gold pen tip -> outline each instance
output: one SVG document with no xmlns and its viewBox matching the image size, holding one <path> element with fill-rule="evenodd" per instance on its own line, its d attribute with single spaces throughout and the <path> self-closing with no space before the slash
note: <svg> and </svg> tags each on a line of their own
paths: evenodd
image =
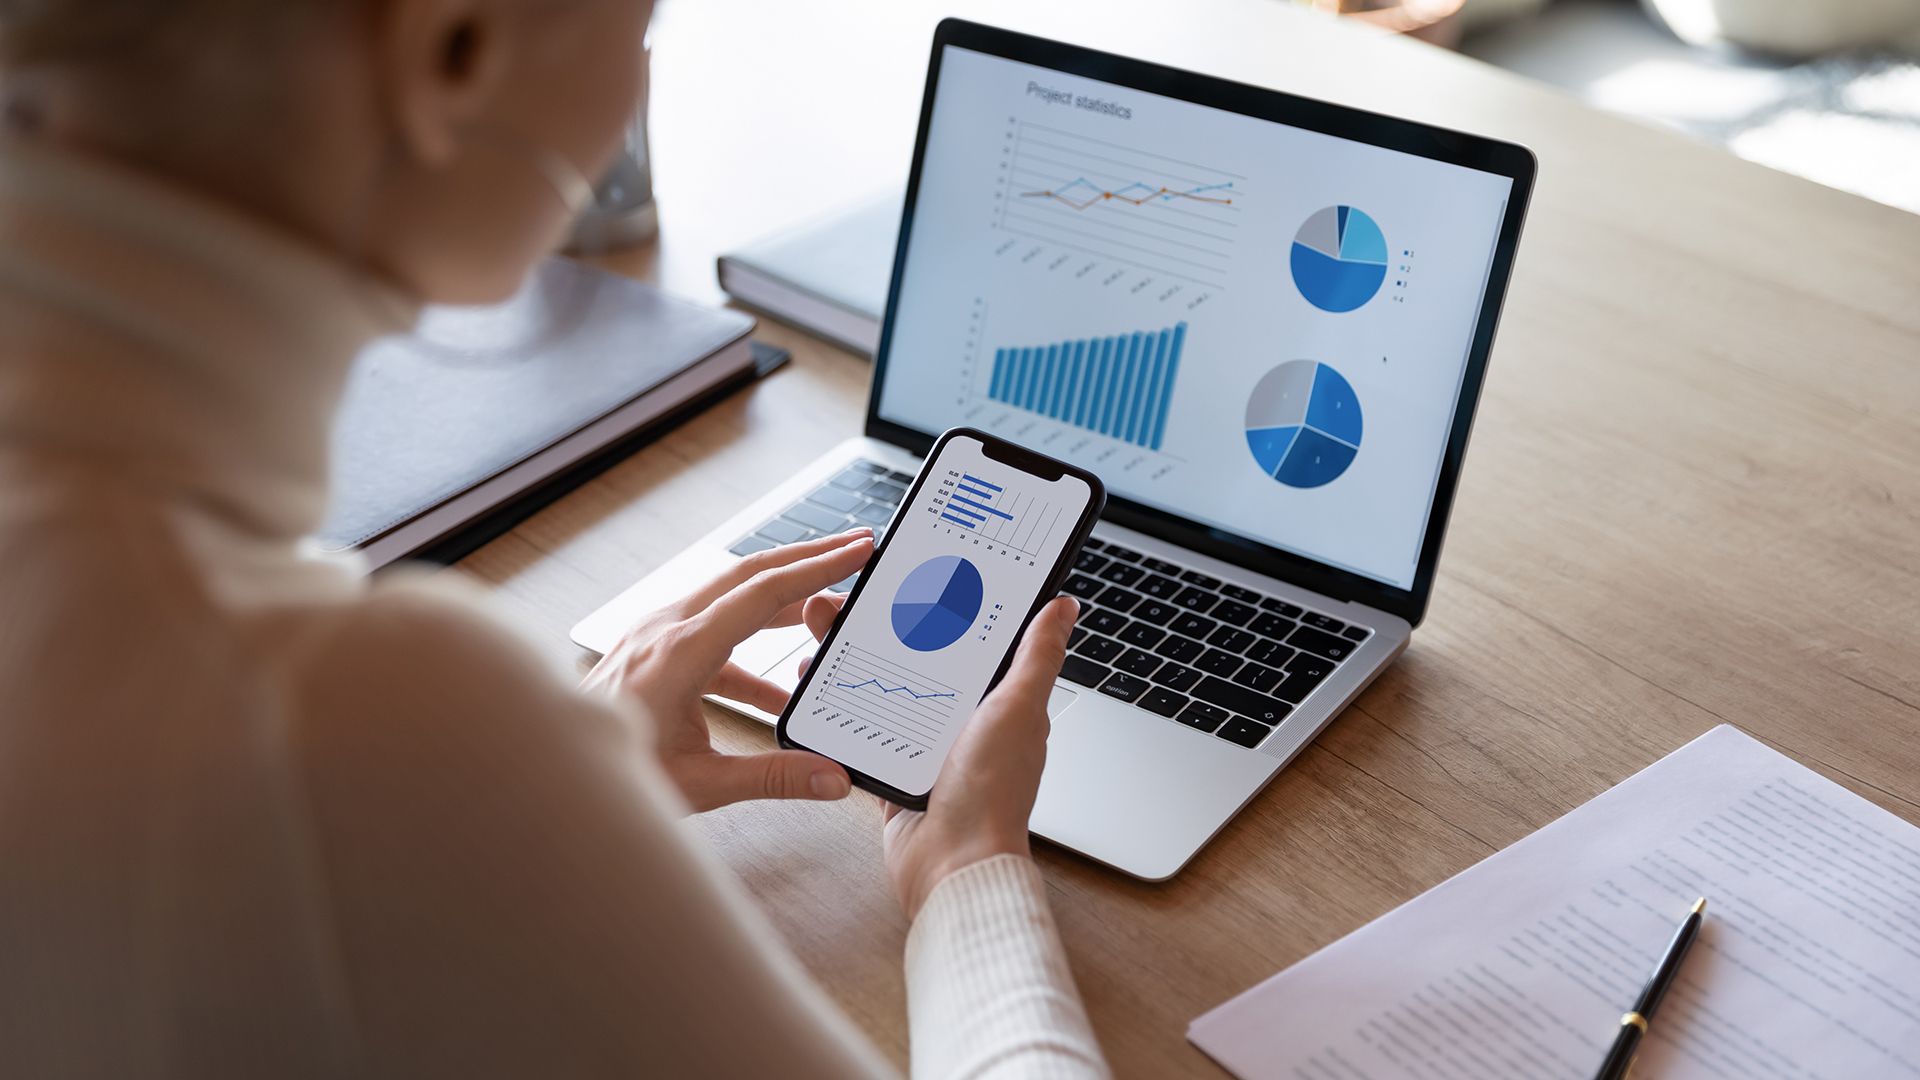
<svg viewBox="0 0 1920 1080">
<path fill-rule="evenodd" d="M 1706 907 L 1707 901 L 1705 897 L 1701 897 L 1696 900 L 1691 909 L 1692 914 L 1703 914 Z"/>
</svg>

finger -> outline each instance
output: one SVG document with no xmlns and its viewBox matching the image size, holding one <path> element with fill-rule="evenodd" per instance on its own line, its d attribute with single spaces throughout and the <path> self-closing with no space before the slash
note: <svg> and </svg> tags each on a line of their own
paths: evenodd
<svg viewBox="0 0 1920 1080">
<path fill-rule="evenodd" d="M 688 620 L 692 630 L 688 643 L 695 648 L 688 661 L 701 663 L 701 670 L 715 670 L 734 645 L 766 626 L 776 614 L 858 570 L 870 558 L 873 549 L 871 539 L 860 539 L 821 554 L 757 574 L 749 581 L 719 597 L 701 613 Z"/>
<path fill-rule="evenodd" d="M 784 710 L 790 697 L 789 692 L 773 682 L 755 675 L 730 662 L 723 666 L 708 688 L 708 692 L 758 708 L 765 712 L 777 715 Z"/>
<path fill-rule="evenodd" d="M 816 641 L 824 641 L 834 621 L 844 606 L 847 599 L 846 595 L 827 593 L 813 595 L 806 600 L 803 612 L 803 620 L 814 637 Z"/>
<path fill-rule="evenodd" d="M 1050 693 L 1063 665 L 1067 644 L 1079 612 L 1078 603 L 1071 597 L 1061 596 L 1049 603 L 1031 622 L 1022 637 L 1007 675 L 992 695 L 1017 698 L 1037 698 L 1043 703 Z"/>
<path fill-rule="evenodd" d="M 719 805 L 757 799 L 794 799 L 830 801 L 845 797 L 852 788 L 845 769 L 826 758 L 806 751 L 783 750 L 756 755 L 715 757 L 701 790 L 711 793 Z"/>
<path fill-rule="evenodd" d="M 674 605 L 676 612 L 684 617 L 703 611 L 724 595 L 751 580 L 757 575 L 821 555 L 872 536 L 871 528 L 861 526 L 846 532 L 768 549 L 746 556 Z M 822 583 L 821 589 L 832 582 Z"/>
</svg>

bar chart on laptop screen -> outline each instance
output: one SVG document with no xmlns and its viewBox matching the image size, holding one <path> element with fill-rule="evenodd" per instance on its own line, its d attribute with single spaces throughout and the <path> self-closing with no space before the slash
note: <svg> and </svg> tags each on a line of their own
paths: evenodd
<svg viewBox="0 0 1920 1080">
<path fill-rule="evenodd" d="M 949 470 L 937 480 L 926 502 L 926 511 L 937 527 L 954 535 L 972 537 L 982 544 L 1034 562 L 1056 530 L 1071 528 L 1072 521 L 1066 519 L 1065 509 L 1045 499 L 1020 491 L 1008 477 L 986 477 L 968 472 Z"/>
</svg>

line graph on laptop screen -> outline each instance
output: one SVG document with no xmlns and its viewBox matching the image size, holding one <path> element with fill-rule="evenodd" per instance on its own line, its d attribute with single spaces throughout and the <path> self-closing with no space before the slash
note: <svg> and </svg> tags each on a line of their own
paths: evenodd
<svg viewBox="0 0 1920 1080">
<path fill-rule="evenodd" d="M 1411 587 L 1511 183 L 1506 177 L 949 45 L 940 60 L 877 409 L 883 418 L 929 433 L 966 423 L 1096 471 L 1116 495 L 1397 586 Z M 1338 432 L 1291 418 L 1339 389 Z"/>
<path fill-rule="evenodd" d="M 1014 121 L 1005 141 L 1011 144 L 997 197 L 999 227 L 1012 237 L 1029 239 L 1104 260 L 1113 269 L 1129 267 L 1181 281 L 1198 290 L 1221 290 L 1231 274 L 1239 218 L 1248 194 L 1247 177 L 1227 170 L 1032 121 Z"/>
</svg>

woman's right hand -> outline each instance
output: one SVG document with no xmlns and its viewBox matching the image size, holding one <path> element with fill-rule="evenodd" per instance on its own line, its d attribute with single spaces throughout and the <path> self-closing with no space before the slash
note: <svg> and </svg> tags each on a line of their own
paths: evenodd
<svg viewBox="0 0 1920 1080">
<path fill-rule="evenodd" d="M 1068 596 L 1050 602 L 1027 627 L 1005 678 L 988 694 L 956 740 L 937 777 L 926 812 L 915 812 L 889 803 L 884 834 L 885 858 L 897 895 L 910 920 L 915 917 L 932 890 L 951 873 L 998 854 L 1030 855 L 1028 827 L 1045 759 L 1050 720 L 1046 705 L 1064 660 L 1067 643 L 1078 614 L 1078 603 Z M 845 598 L 815 595 L 804 608 L 804 619 L 817 638 L 823 639 Z"/>
</svg>

